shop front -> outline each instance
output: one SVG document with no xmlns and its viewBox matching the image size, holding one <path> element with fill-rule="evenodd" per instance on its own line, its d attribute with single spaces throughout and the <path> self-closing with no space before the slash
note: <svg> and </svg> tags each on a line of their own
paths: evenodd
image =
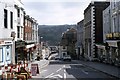
<svg viewBox="0 0 120 80">
<path fill-rule="evenodd" d="M 25 54 L 25 50 L 24 52 L 25 45 L 25 41 L 19 40 L 21 41 L 16 41 L 15 44 L 15 63 L 18 63 L 25 60 L 25 56 L 24 58 Z"/>
<path fill-rule="evenodd" d="M 97 49 L 96 53 L 97 51 L 98 57 L 98 61 L 103 62 L 105 59 L 106 54 L 105 45 L 103 44 L 96 44 Z"/>
<path fill-rule="evenodd" d="M 35 46 L 34 42 L 26 42 L 25 50 L 27 54 L 26 53 L 27 58 L 26 56 L 27 61 L 32 61 L 35 57 L 36 56 L 35 53 L 37 54 L 36 49 L 36 44 Z"/>
<path fill-rule="evenodd" d="M 112 64 L 117 65 L 120 63 L 120 57 L 119 48 L 120 40 L 109 40 L 105 41 L 107 42 L 110 49 L 109 50 L 109 56 L 108 63 Z"/>
<path fill-rule="evenodd" d="M 0 45 L 0 66 L 7 66 L 12 63 L 12 44 L 4 44 Z"/>
</svg>

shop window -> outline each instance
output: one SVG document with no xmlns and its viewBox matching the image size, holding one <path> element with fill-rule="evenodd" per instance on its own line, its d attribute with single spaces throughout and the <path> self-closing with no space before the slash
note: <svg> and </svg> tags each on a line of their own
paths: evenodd
<svg viewBox="0 0 120 80">
<path fill-rule="evenodd" d="M 3 62 L 3 50 L 4 49 L 0 48 L 0 63 Z"/>
<path fill-rule="evenodd" d="M 6 61 L 9 61 L 10 59 L 10 46 L 6 46 Z"/>
</svg>

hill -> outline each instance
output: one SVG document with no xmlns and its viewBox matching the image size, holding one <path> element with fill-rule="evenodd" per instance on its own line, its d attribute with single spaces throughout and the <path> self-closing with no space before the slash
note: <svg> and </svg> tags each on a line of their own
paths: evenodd
<svg viewBox="0 0 120 80">
<path fill-rule="evenodd" d="M 39 34 L 38 34 L 40 38 L 40 36 L 43 37 L 41 41 L 44 41 L 48 43 L 48 45 L 53 46 L 59 45 L 57 44 L 61 41 L 62 33 L 64 32 L 69 28 L 76 27 L 76 25 L 39 25 L 39 32 L 38 30 Z"/>
</svg>

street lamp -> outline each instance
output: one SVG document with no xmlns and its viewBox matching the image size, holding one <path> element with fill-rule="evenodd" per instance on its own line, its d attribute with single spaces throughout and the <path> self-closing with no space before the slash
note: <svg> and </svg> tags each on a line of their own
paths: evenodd
<svg viewBox="0 0 120 80">
<path fill-rule="evenodd" d="M 37 56 L 41 56 L 39 55 L 42 54 L 42 50 L 41 39 L 44 38 L 40 36 L 39 39 L 39 47 Z"/>
<path fill-rule="evenodd" d="M 43 41 L 41 41 L 43 38 L 44 37 L 40 37 L 40 48 L 40 50 L 42 46 L 41 43 Z"/>
</svg>

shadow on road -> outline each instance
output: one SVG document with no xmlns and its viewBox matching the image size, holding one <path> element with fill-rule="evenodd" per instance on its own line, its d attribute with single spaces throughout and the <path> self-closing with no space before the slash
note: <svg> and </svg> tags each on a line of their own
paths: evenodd
<svg viewBox="0 0 120 80">
<path fill-rule="evenodd" d="M 71 61 L 72 62 L 68 61 L 56 60 L 51 60 L 49 63 L 49 65 L 57 65 L 70 64 L 77 64 L 75 63 Z"/>
<path fill-rule="evenodd" d="M 93 69 L 86 66 L 77 64 L 78 65 L 70 65 L 71 68 L 65 68 L 65 69 L 68 74 L 68 75 L 72 75 L 73 76 L 78 80 L 114 80 L 116 79 L 110 76 L 105 74 Z"/>
</svg>

